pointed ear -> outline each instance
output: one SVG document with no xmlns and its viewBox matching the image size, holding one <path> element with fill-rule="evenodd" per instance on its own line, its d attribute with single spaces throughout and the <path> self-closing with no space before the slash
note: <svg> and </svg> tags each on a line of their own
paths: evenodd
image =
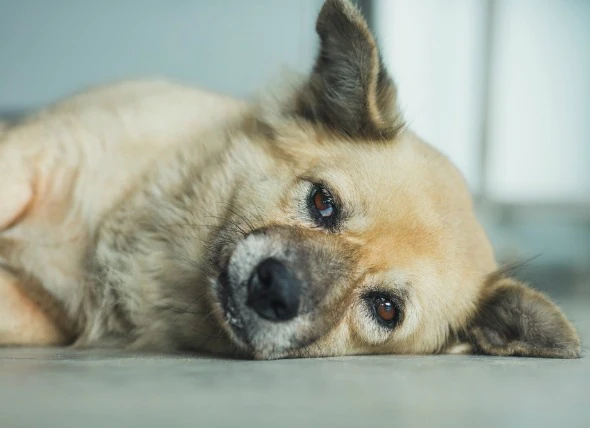
<svg viewBox="0 0 590 428">
<path fill-rule="evenodd" d="M 310 78 L 306 86 L 300 93 L 297 102 L 297 113 L 309 120 L 320 123 L 353 137 L 379 138 L 392 138 L 400 129 L 402 122 L 398 114 L 395 85 L 383 66 L 376 42 L 360 12 L 348 0 L 326 0 L 317 21 L 316 30 L 321 40 L 320 51 Z"/>
<path fill-rule="evenodd" d="M 467 330 L 467 335 L 475 352 L 492 355 L 556 358 L 577 358 L 581 356 L 580 341 L 575 330 L 558 307 L 544 295 L 510 278 L 492 278 L 479 305 L 479 309 Z"/>
</svg>

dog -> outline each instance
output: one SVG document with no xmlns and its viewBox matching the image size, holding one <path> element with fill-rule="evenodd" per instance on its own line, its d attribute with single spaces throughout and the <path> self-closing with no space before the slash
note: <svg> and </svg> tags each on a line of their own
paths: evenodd
<svg viewBox="0 0 590 428">
<path fill-rule="evenodd" d="M 321 45 L 311 74 L 255 101 L 246 102 L 160 80 L 120 82 L 82 92 L 22 120 L 0 128 L 0 343 L 4 345 L 110 347 L 167 352 L 194 351 L 257 359 L 376 354 L 468 353 L 507 356 L 575 358 L 581 355 L 578 334 L 559 308 L 547 297 L 512 278 L 498 266 L 490 244 L 473 211 L 472 200 L 463 177 L 448 159 L 408 129 L 398 108 L 395 84 L 384 67 L 376 41 L 360 12 L 348 0 L 326 0 L 315 25 Z"/>
</svg>

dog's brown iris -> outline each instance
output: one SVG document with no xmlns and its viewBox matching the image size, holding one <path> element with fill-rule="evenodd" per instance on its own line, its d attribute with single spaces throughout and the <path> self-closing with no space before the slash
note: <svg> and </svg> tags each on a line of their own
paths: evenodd
<svg viewBox="0 0 590 428">
<path fill-rule="evenodd" d="M 393 302 L 383 297 L 380 297 L 375 300 L 376 309 L 378 316 L 384 321 L 388 322 L 394 320 L 396 314 L 396 310 Z"/>
<path fill-rule="evenodd" d="M 334 203 L 331 195 L 324 189 L 319 189 L 315 194 L 313 198 L 315 208 L 316 208 L 322 217 L 326 218 L 331 217 L 334 212 Z"/>
</svg>

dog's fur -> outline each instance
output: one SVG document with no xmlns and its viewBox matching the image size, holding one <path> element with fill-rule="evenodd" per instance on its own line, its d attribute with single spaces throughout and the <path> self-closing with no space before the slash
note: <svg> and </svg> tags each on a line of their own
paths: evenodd
<svg viewBox="0 0 590 428">
<path fill-rule="evenodd" d="M 568 358 L 580 356 L 580 342 L 573 327 L 547 297 L 499 273 L 488 239 L 474 215 L 472 201 L 462 176 L 446 158 L 406 128 L 396 104 L 396 89 L 382 63 L 375 41 L 360 13 L 346 0 L 327 0 L 316 24 L 322 45 L 312 74 L 282 97 L 271 96 L 252 104 L 161 81 L 137 81 L 110 85 L 77 95 L 18 123 L 0 128 L 0 297 L 0 344 L 34 345 L 118 346 L 136 349 L 178 350 L 187 349 L 263 358 L 389 353 L 402 354 L 457 352 Z M 247 280 L 260 261 L 269 257 L 282 261 L 301 282 L 301 302 L 296 318 L 277 323 L 261 317 L 246 304 Z M 310 215 L 309 196 L 314 182 L 329 187 L 339 205 L 342 220 L 331 230 L 317 226 Z M 368 296 L 377 292 L 395 300 L 399 321 L 390 328 L 376 321 Z"/>
</svg>

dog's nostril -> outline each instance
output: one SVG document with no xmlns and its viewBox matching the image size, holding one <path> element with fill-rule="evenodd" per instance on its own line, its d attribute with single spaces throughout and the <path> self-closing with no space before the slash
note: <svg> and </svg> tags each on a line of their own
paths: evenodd
<svg viewBox="0 0 590 428">
<path fill-rule="evenodd" d="M 281 263 L 273 259 L 269 259 L 259 264 L 256 270 L 260 284 L 263 288 L 268 289 L 272 288 L 274 276 L 273 272 L 278 273 L 281 269 Z"/>
<path fill-rule="evenodd" d="M 289 307 L 288 307 L 281 301 L 277 300 L 273 300 L 271 303 L 271 307 L 277 320 L 286 319 L 290 319 L 289 316 Z"/>
<path fill-rule="evenodd" d="M 247 305 L 251 307 L 263 318 L 273 321 L 286 321 L 295 317 L 298 312 L 300 300 L 300 291 L 301 287 L 300 282 L 290 270 L 281 262 L 273 258 L 270 258 L 263 261 L 257 266 L 248 283 L 248 294 Z"/>
</svg>

